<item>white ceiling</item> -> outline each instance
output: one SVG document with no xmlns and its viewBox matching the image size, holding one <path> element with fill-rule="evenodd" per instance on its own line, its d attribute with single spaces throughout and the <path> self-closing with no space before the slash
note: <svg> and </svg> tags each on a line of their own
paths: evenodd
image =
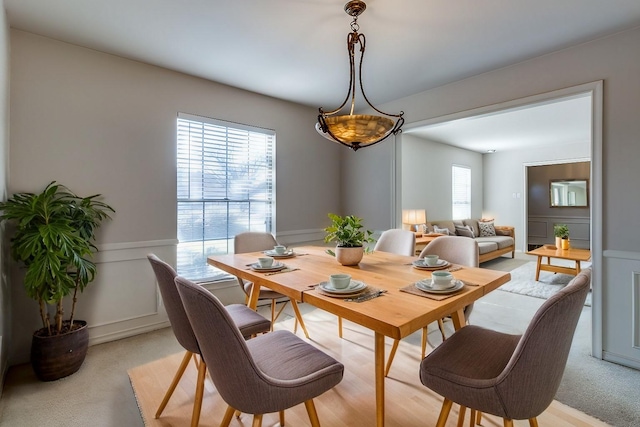
<svg viewBox="0 0 640 427">
<path fill-rule="evenodd" d="M 351 19 L 343 10 L 345 0 L 3 0 L 11 27 L 82 46 L 171 69 L 267 95 L 315 107 L 336 108 L 346 96 L 348 81 L 348 63 L 346 37 Z M 367 49 L 363 68 L 365 90 L 374 106 L 455 81 L 640 25 L 640 0 L 547 0 L 525 1 L 497 0 L 367 0 L 367 9 L 359 18 L 360 32 L 367 36 Z"/>
<path fill-rule="evenodd" d="M 476 116 L 454 120 L 413 129 L 404 132 L 430 140 L 484 153 L 493 150 L 500 152 L 552 145 L 575 143 L 589 143 L 591 139 L 591 107 L 592 99 L 590 95 L 569 97 L 547 102 Z"/>
</svg>

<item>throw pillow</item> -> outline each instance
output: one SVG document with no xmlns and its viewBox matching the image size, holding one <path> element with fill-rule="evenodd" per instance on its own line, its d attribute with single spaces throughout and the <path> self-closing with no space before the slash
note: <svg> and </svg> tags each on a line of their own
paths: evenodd
<svg viewBox="0 0 640 427">
<path fill-rule="evenodd" d="M 456 234 L 460 236 L 466 237 L 473 238 L 475 237 L 472 229 L 470 226 L 461 226 L 455 225 L 456 230 Z"/>
<path fill-rule="evenodd" d="M 449 229 L 447 228 L 440 228 L 436 226 L 433 227 L 435 233 L 437 233 L 445 235 L 449 235 Z"/>
<path fill-rule="evenodd" d="M 480 237 L 483 237 L 496 236 L 496 232 L 493 221 L 489 222 L 480 222 L 478 223 L 480 231 Z"/>
</svg>

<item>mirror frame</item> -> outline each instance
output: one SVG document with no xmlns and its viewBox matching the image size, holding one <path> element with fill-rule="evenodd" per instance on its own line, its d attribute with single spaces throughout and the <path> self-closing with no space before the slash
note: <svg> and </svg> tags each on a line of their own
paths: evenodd
<svg viewBox="0 0 640 427">
<path fill-rule="evenodd" d="M 549 206 L 552 208 L 589 208 L 589 179 L 551 179 L 549 185 Z M 577 184 L 584 183 L 585 193 L 585 204 L 569 204 L 569 202 L 566 204 L 554 204 L 554 184 L 559 184 L 561 183 L 569 184 L 572 183 Z M 568 193 L 569 199 L 572 193 Z"/>
</svg>

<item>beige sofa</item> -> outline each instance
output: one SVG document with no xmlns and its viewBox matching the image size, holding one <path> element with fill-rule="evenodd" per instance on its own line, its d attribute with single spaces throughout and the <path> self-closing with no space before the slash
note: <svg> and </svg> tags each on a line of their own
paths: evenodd
<svg viewBox="0 0 640 427">
<path fill-rule="evenodd" d="M 491 222 L 474 219 L 468 219 L 464 220 L 455 220 L 431 221 L 427 223 L 425 232 L 430 233 L 438 233 L 459 236 L 462 238 L 473 238 L 478 242 L 479 250 L 479 262 L 481 263 L 494 259 L 511 252 L 511 258 L 515 257 L 515 231 L 514 227 L 508 226 L 496 226 Z M 490 235 L 493 229 L 496 235 Z"/>
</svg>

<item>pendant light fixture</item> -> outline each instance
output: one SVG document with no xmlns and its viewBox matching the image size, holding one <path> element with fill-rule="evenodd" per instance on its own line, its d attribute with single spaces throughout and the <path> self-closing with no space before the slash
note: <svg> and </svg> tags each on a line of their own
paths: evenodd
<svg viewBox="0 0 640 427">
<path fill-rule="evenodd" d="M 345 5 L 344 9 L 347 14 L 353 17 L 351 24 L 351 31 L 347 37 L 347 47 L 350 64 L 350 78 L 349 89 L 343 103 L 335 110 L 326 112 L 320 106 L 316 129 L 321 135 L 330 140 L 346 146 L 356 151 L 360 148 L 373 145 L 385 139 L 389 136 L 399 133 L 404 122 L 402 110 L 399 114 L 387 114 L 374 107 L 368 99 L 365 93 L 362 81 L 362 66 L 365 49 L 365 35 L 358 32 L 359 26 L 357 22 L 358 16 L 364 12 L 366 5 L 363 1 L 351 0 Z M 360 59 L 358 67 L 358 81 L 362 97 L 371 108 L 384 116 L 370 115 L 354 115 L 356 88 L 355 50 L 359 43 Z M 351 104 L 349 114 L 338 115 L 347 103 L 351 98 Z M 390 117 L 397 118 L 396 122 Z"/>
</svg>

